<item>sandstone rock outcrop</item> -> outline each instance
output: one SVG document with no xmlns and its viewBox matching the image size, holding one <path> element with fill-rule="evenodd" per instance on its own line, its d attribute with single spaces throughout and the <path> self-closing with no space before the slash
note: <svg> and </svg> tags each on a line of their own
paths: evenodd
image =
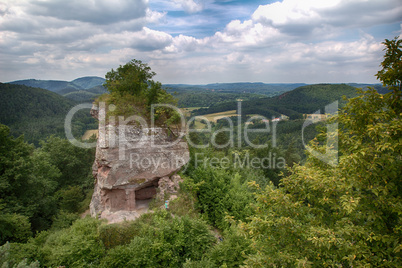
<svg viewBox="0 0 402 268">
<path fill-rule="evenodd" d="M 90 206 L 91 216 L 105 218 L 114 222 L 121 218 L 130 219 L 138 217 L 136 204 L 141 200 L 146 200 L 154 197 L 159 192 L 158 187 L 163 184 L 161 196 L 166 192 L 173 193 L 177 192 L 179 177 L 174 175 L 189 161 L 189 152 L 187 142 L 178 136 L 172 136 L 166 128 L 141 126 L 135 122 L 124 122 L 124 124 L 116 124 L 114 119 L 105 124 L 106 111 L 93 106 L 91 114 L 99 120 L 99 131 L 95 161 L 93 167 L 93 174 L 95 178 L 95 187 Z"/>
</svg>

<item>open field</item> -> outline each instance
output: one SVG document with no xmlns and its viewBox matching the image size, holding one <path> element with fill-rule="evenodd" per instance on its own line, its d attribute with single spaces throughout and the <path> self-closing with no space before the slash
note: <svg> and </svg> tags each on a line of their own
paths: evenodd
<svg viewBox="0 0 402 268">
<path fill-rule="evenodd" d="M 200 116 L 196 116 L 195 118 L 194 127 L 196 129 L 202 129 L 206 127 L 207 126 L 204 122 L 206 118 L 209 122 L 217 123 L 217 120 L 227 117 L 235 116 L 239 116 L 236 114 L 236 110 L 228 110 L 230 111 L 226 111 L 217 113 L 208 114 Z"/>
<path fill-rule="evenodd" d="M 82 137 L 82 140 L 87 140 L 91 138 L 93 134 L 94 135 L 97 137 L 98 137 L 98 131 L 97 129 L 95 130 L 87 130 Z"/>
<path fill-rule="evenodd" d="M 226 111 L 217 113 L 208 114 L 204 115 L 201 116 L 206 118 L 211 122 L 218 122 L 216 121 L 225 117 L 238 116 L 236 112 L 236 110 L 228 110 L 230 111 Z"/>
</svg>

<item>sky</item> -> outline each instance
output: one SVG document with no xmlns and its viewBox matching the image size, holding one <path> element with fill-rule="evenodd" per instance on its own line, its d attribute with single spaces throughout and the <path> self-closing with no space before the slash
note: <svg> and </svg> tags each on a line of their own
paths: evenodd
<svg viewBox="0 0 402 268">
<path fill-rule="evenodd" d="M 350 82 L 377 83 L 375 75 L 383 58 L 383 41 L 401 35 L 402 23 L 402 0 L 281 0 L 277 1 L 247 0 L 0 0 L 0 83 L 24 79 L 64 80 L 69 81 L 82 76 L 97 76 L 104 77 L 107 72 L 134 59 L 146 62 L 157 75 L 153 78 L 163 84 L 171 83 L 196 84 L 239 82 L 289 83 L 346 83 Z"/>
</svg>

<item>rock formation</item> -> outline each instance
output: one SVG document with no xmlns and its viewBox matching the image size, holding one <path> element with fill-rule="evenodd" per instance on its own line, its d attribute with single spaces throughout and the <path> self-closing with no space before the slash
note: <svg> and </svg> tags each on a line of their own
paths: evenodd
<svg viewBox="0 0 402 268">
<path fill-rule="evenodd" d="M 126 219 L 133 219 L 138 217 L 137 204 L 142 200 L 152 199 L 160 191 L 159 195 L 162 199 L 165 192 L 176 193 L 180 177 L 175 175 L 189 160 L 189 152 L 187 142 L 173 135 L 164 127 L 150 127 L 138 124 L 138 122 L 120 122 L 116 125 L 114 117 L 106 122 L 106 112 L 104 108 L 94 106 L 91 111 L 92 115 L 99 120 L 99 129 L 95 161 L 93 167 L 93 174 L 95 178 L 95 187 L 90 206 L 90 216 L 104 218 L 114 222 Z M 162 190 L 157 190 L 160 185 Z"/>
</svg>

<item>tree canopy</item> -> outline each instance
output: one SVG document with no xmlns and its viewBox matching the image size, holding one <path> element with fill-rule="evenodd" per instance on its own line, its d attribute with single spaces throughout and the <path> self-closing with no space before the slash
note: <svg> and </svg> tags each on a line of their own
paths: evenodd
<svg viewBox="0 0 402 268">
<path fill-rule="evenodd" d="M 129 62 L 123 66 L 120 65 L 116 70 L 112 70 L 108 72 L 105 76 L 106 80 L 105 85 L 110 93 L 116 92 L 119 93 L 125 93 L 136 94 L 140 93 L 148 88 L 149 83 L 153 82 L 151 79 L 155 74 L 148 65 L 140 60 L 133 59 Z"/>
</svg>

